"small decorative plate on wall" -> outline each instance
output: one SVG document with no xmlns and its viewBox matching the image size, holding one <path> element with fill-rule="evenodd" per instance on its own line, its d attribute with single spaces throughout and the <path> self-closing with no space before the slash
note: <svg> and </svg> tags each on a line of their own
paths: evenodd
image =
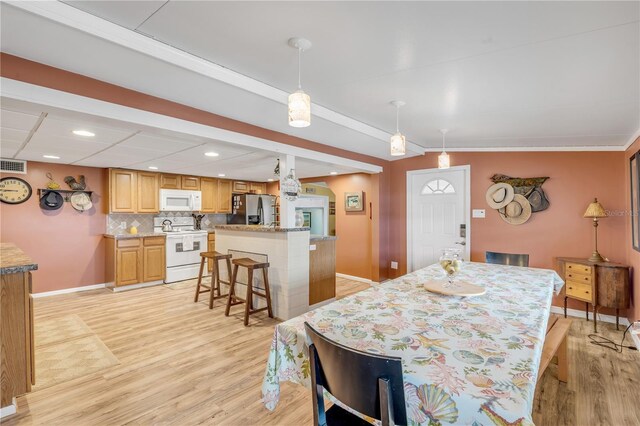
<svg viewBox="0 0 640 426">
<path fill-rule="evenodd" d="M 14 177 L 6 177 L 1 179 L 0 180 L 0 201 L 9 204 L 19 204 L 28 200 L 32 194 L 32 189 L 29 183 L 20 178 Z"/>
</svg>

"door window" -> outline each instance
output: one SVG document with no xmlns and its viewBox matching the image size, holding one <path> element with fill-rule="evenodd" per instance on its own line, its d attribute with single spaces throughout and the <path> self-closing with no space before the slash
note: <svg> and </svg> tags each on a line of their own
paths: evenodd
<svg viewBox="0 0 640 426">
<path fill-rule="evenodd" d="M 451 184 L 451 183 L 443 179 L 434 179 L 424 185 L 421 191 L 421 195 L 428 195 L 449 194 L 453 194 L 456 192 L 455 189 Z"/>
</svg>

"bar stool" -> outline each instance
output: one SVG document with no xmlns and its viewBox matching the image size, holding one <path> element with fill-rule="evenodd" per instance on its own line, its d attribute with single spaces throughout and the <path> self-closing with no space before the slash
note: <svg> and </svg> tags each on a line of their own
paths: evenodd
<svg viewBox="0 0 640 426">
<path fill-rule="evenodd" d="M 220 283 L 224 283 L 230 285 L 230 281 L 224 281 L 220 279 L 219 261 L 226 260 L 226 264 L 228 272 L 228 276 L 231 277 L 231 254 L 223 254 L 215 251 L 213 252 L 200 252 L 201 260 L 194 302 L 198 302 L 199 296 L 202 293 L 210 292 L 209 299 L 209 309 L 212 309 L 214 300 L 227 297 L 227 294 L 221 295 Z M 207 259 L 212 260 L 212 265 L 211 282 L 209 286 L 202 283 L 203 274 L 205 265 Z M 205 290 L 201 290 L 201 288 L 205 288 Z"/>
<path fill-rule="evenodd" d="M 249 321 L 249 315 L 266 310 L 268 311 L 268 316 L 273 319 L 268 277 L 268 271 L 269 263 L 265 262 L 258 262 L 248 258 L 241 258 L 232 260 L 234 266 L 226 308 L 225 315 L 229 317 L 230 307 L 232 306 L 245 303 L 244 321 L 244 325 L 247 326 Z M 235 288 L 239 266 L 247 268 L 247 291 L 245 299 L 238 298 L 235 293 Z M 263 293 L 255 291 L 253 287 L 253 275 L 255 269 L 262 269 L 264 284 L 265 288 Z M 253 309 L 253 294 L 266 299 L 267 307 L 258 309 Z"/>
</svg>

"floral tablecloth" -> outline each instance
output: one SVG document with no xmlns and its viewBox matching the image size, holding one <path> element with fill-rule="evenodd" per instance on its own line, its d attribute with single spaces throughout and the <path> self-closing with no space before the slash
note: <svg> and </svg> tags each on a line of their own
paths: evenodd
<svg viewBox="0 0 640 426">
<path fill-rule="evenodd" d="M 423 287 L 425 281 L 444 278 L 439 265 L 431 266 L 324 306 L 276 326 L 262 388 L 263 401 L 268 409 L 274 410 L 279 399 L 281 381 L 290 381 L 310 387 L 310 370 L 304 325 L 305 321 L 332 340 L 358 350 L 402 358 L 405 396 L 409 424 L 449 424 L 482 425 L 533 424 L 531 415 L 536 381 L 553 293 L 558 293 L 564 284 L 560 277 L 552 270 L 472 263 L 466 263 L 457 278 L 486 287 L 485 295 L 467 298 L 443 296 L 427 292 Z"/>
</svg>

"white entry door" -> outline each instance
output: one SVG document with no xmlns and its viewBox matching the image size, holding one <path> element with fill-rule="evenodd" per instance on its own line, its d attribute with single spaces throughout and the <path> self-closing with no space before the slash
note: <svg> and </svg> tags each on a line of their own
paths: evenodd
<svg viewBox="0 0 640 426">
<path fill-rule="evenodd" d="M 469 205 L 469 166 L 460 166 L 444 170 L 434 169 L 407 172 L 407 233 L 408 273 L 417 270 L 437 262 L 444 248 L 460 248 L 468 261 L 470 252 Z"/>
</svg>

